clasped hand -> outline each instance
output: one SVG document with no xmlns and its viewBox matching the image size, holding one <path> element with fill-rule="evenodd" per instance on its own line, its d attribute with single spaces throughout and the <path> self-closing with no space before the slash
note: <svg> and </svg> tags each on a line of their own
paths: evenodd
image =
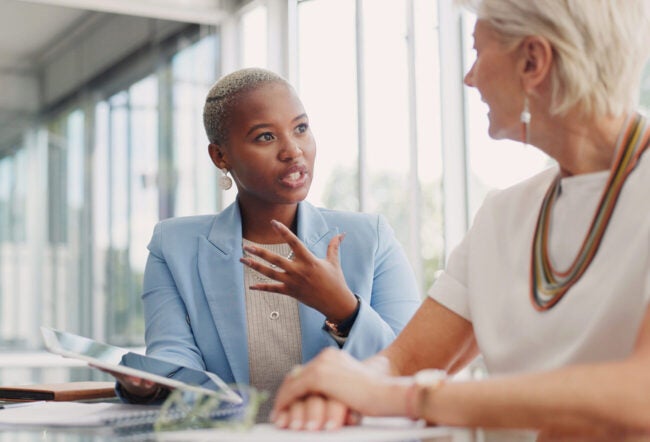
<svg viewBox="0 0 650 442">
<path fill-rule="evenodd" d="M 338 255 L 340 245 L 345 235 L 339 233 L 329 242 L 326 259 L 319 259 L 311 253 L 293 232 L 282 224 L 274 220 L 271 225 L 277 230 L 293 251 L 293 259 L 289 259 L 267 250 L 258 247 L 246 246 L 244 251 L 261 258 L 275 267 L 270 267 L 252 259 L 244 257 L 240 260 L 243 264 L 264 275 L 276 281 L 275 283 L 262 283 L 251 285 L 251 289 L 288 295 L 324 314 L 327 319 L 334 321 L 342 321 L 351 315 L 355 310 L 357 301 L 352 292 L 347 286 L 340 264 Z"/>
<path fill-rule="evenodd" d="M 377 368 L 377 360 L 359 361 L 344 351 L 329 348 L 322 351 L 318 356 L 298 370 L 293 370 L 285 379 L 278 392 L 271 417 L 274 424 L 280 428 L 289 428 L 295 430 L 335 430 L 343 425 L 358 424 L 362 415 L 376 416 L 405 415 L 406 406 L 404 401 L 409 382 L 401 378 L 389 377 L 382 370 Z"/>
</svg>

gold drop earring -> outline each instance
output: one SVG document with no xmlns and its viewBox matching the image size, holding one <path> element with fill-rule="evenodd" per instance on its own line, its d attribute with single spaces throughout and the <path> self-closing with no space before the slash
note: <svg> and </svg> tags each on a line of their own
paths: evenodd
<svg viewBox="0 0 650 442">
<path fill-rule="evenodd" d="M 229 190 L 232 186 L 232 179 L 228 176 L 228 172 L 230 172 L 226 169 L 221 169 L 223 175 L 219 177 L 218 182 L 219 187 L 224 190 Z"/>
</svg>

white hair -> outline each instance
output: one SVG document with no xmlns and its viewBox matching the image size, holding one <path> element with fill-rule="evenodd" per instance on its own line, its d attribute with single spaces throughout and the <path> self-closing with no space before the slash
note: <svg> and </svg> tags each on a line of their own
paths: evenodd
<svg viewBox="0 0 650 442">
<path fill-rule="evenodd" d="M 221 144 L 228 140 L 228 125 L 231 120 L 234 108 L 241 94 L 254 90 L 265 84 L 272 83 L 279 83 L 284 84 L 291 88 L 290 84 L 283 77 L 269 70 L 258 68 L 246 68 L 231 73 L 218 80 L 211 88 L 206 98 L 203 113 L 204 126 L 210 143 Z"/>
<path fill-rule="evenodd" d="M 478 18 L 487 21 L 501 37 L 506 45 L 517 45 L 525 36 L 536 35 L 546 38 L 552 46 L 555 61 L 550 73 L 552 93 L 551 113 L 562 114 L 575 107 L 586 114 L 595 116 L 618 115 L 634 109 L 638 101 L 641 72 L 648 58 L 650 47 L 650 0 L 455 0 L 475 13 Z"/>
</svg>

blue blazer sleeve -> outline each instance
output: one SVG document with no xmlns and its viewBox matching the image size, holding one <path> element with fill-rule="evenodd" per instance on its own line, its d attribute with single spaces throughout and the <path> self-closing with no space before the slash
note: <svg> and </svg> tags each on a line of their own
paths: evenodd
<svg viewBox="0 0 650 442">
<path fill-rule="evenodd" d="M 392 229 L 382 216 L 376 216 L 376 247 L 372 261 L 374 264 L 370 297 L 357 293 L 361 300 L 359 313 L 344 345 L 343 349 L 359 359 L 366 358 L 378 352 L 390 344 L 411 318 L 421 302 L 420 296 L 414 273 L 402 248 L 396 239 Z"/>
<path fill-rule="evenodd" d="M 162 248 L 162 238 L 163 224 L 159 223 L 156 226 L 148 248 L 150 253 L 147 261 L 144 277 L 142 297 L 146 321 L 145 336 L 147 354 L 169 360 L 193 368 L 206 369 L 201 353 L 196 345 L 187 310 L 164 256 Z"/>
</svg>

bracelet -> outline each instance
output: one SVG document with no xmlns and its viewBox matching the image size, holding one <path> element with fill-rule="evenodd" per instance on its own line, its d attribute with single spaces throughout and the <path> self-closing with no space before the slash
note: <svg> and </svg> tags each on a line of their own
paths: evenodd
<svg viewBox="0 0 650 442">
<path fill-rule="evenodd" d="M 322 329 L 338 337 L 343 338 L 347 337 L 351 329 L 355 322 L 359 312 L 361 304 L 360 299 L 355 293 L 354 295 L 357 301 L 357 305 L 355 310 L 350 316 L 339 323 L 336 323 L 327 319 L 325 321 Z"/>
<path fill-rule="evenodd" d="M 406 392 L 405 398 L 406 404 L 406 415 L 413 420 L 419 420 L 424 418 L 425 407 L 431 395 L 435 393 L 446 381 L 448 377 L 444 370 L 436 369 L 424 369 L 416 373 L 413 377 L 413 381 Z"/>
</svg>

